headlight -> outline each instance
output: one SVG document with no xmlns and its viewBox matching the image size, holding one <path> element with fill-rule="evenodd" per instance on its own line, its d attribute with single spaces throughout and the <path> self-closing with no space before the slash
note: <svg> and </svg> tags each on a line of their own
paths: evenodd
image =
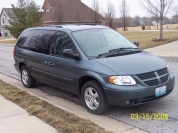
<svg viewBox="0 0 178 133">
<path fill-rule="evenodd" d="M 130 76 L 113 76 L 109 77 L 109 82 L 113 84 L 120 85 L 136 85 L 136 81 Z"/>
</svg>

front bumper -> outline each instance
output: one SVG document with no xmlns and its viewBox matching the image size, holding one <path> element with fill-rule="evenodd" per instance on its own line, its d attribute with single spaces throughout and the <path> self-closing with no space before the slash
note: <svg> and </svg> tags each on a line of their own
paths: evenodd
<svg viewBox="0 0 178 133">
<path fill-rule="evenodd" d="M 170 74 L 169 79 L 166 83 L 155 86 L 148 86 L 141 83 L 136 84 L 138 85 L 132 86 L 124 86 L 112 85 L 110 89 L 105 89 L 105 93 L 109 104 L 113 106 L 132 106 L 147 103 L 161 98 L 165 96 L 166 96 L 172 92 L 174 87 L 175 82 L 175 78 L 172 74 L 171 76 Z M 155 96 L 155 89 L 162 86 L 166 86 L 166 94 L 158 97 Z M 129 104 L 126 104 L 126 101 L 129 101 Z"/>
</svg>

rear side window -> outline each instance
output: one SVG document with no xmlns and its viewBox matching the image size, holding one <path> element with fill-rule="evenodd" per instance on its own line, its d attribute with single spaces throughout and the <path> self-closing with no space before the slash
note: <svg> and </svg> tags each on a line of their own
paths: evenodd
<svg viewBox="0 0 178 133">
<path fill-rule="evenodd" d="M 32 37 L 35 33 L 35 30 L 30 30 L 23 32 L 18 40 L 16 45 L 19 47 L 26 49 L 30 49 L 31 43 L 30 45 L 31 42 L 30 41 Z"/>
<path fill-rule="evenodd" d="M 50 48 L 53 43 L 54 37 L 54 35 L 56 31 L 44 30 L 28 30 L 30 31 L 25 31 L 20 37 L 17 43 L 17 46 L 22 48 L 27 49 L 32 51 L 41 53 L 45 54 L 49 54 L 50 52 Z"/>
<path fill-rule="evenodd" d="M 36 30 L 35 37 L 34 35 L 31 39 L 31 43 L 32 42 L 30 47 L 31 47 L 32 50 L 37 52 L 45 54 L 49 54 L 50 52 L 50 48 L 53 43 L 54 37 L 54 35 L 56 31 L 44 30 Z"/>
</svg>

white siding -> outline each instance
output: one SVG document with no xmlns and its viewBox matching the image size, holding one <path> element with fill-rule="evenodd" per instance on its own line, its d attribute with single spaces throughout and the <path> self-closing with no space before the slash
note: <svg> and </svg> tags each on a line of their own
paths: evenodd
<svg viewBox="0 0 178 133">
<path fill-rule="evenodd" d="M 3 10 L 2 11 L 2 15 L 1 13 L 0 20 L 1 21 L 0 25 L 1 23 L 0 27 L 1 31 L 0 31 L 3 37 L 5 34 L 6 32 L 10 37 L 10 34 L 8 30 L 6 30 L 4 26 L 7 25 L 9 25 L 9 21 L 8 23 L 9 18 L 8 14 Z"/>
</svg>

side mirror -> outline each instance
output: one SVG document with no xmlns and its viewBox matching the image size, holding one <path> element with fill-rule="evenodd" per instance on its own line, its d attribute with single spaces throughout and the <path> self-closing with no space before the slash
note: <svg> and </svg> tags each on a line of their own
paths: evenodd
<svg viewBox="0 0 178 133">
<path fill-rule="evenodd" d="M 64 49 L 63 52 L 62 52 L 64 57 L 72 58 L 76 59 L 80 59 L 80 55 L 77 53 L 72 53 L 74 52 L 70 49 Z"/>
<path fill-rule="evenodd" d="M 134 42 L 134 44 L 138 47 L 139 46 L 139 42 Z"/>
</svg>

